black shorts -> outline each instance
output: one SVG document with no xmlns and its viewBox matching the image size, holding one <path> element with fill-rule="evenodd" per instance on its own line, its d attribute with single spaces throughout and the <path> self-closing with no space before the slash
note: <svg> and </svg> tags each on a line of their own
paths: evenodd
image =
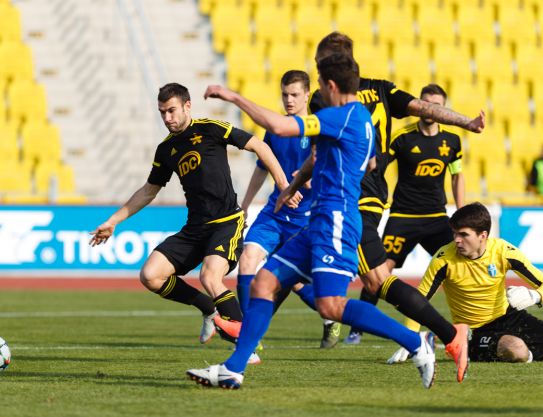
<svg viewBox="0 0 543 417">
<path fill-rule="evenodd" d="M 515 336 L 523 340 L 533 355 L 533 359 L 538 361 L 543 360 L 543 321 L 531 315 L 524 310 L 517 310 L 509 307 L 505 315 L 479 328 L 473 330 L 472 337 L 469 346 L 469 354 L 470 360 L 484 362 L 499 361 L 497 354 L 497 347 L 499 339 L 504 335 L 510 335 Z"/>
<path fill-rule="evenodd" d="M 358 246 L 358 271 L 359 275 L 363 275 L 386 261 L 387 257 L 381 238 L 378 232 L 378 228 L 382 215 L 383 214 L 363 210 L 360 211 L 362 218 L 362 224 L 363 228 L 360 242 Z"/>
<path fill-rule="evenodd" d="M 242 215 L 228 221 L 217 223 L 211 223 L 192 225 L 188 224 L 183 227 L 180 232 L 168 237 L 165 241 L 158 245 L 155 250 L 162 253 L 174 266 L 177 275 L 185 275 L 196 267 L 202 262 L 203 258 L 209 255 L 218 255 L 226 259 L 229 264 L 229 268 L 228 272 L 231 272 L 236 266 L 243 249 L 243 238 L 244 216 Z"/>
<path fill-rule="evenodd" d="M 383 235 L 383 244 L 387 254 L 387 258 L 394 260 L 396 263 L 396 269 L 402 267 L 406 258 L 416 245 L 420 244 L 432 257 L 439 248 L 449 243 L 453 240 L 453 234 L 446 215 L 437 217 L 389 217 Z"/>
</svg>

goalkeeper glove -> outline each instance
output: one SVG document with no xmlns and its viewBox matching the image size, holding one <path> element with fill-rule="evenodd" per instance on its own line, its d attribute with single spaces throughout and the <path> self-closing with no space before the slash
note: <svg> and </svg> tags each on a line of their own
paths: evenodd
<svg viewBox="0 0 543 417">
<path fill-rule="evenodd" d="M 538 304 L 541 308 L 541 295 L 537 291 L 521 286 L 512 286 L 507 288 L 506 293 L 509 304 L 514 308 L 518 310 L 522 310 L 535 304 Z"/>
<path fill-rule="evenodd" d="M 405 362 L 408 357 L 412 356 L 409 352 L 409 351 L 402 347 L 396 351 L 387 361 L 387 364 L 392 364 L 396 363 Z"/>
</svg>

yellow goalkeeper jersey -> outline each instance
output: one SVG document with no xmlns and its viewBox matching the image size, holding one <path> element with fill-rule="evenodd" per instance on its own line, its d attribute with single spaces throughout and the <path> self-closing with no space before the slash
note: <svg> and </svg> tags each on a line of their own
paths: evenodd
<svg viewBox="0 0 543 417">
<path fill-rule="evenodd" d="M 480 257 L 473 260 L 457 254 L 455 243 L 451 242 L 439 249 L 433 257 L 427 270 L 418 288 L 421 293 L 430 299 L 442 284 L 443 286 L 453 323 L 466 323 L 472 328 L 478 328 L 504 315 L 509 305 L 506 296 L 505 278 L 508 270 L 512 270 L 543 296 L 543 273 L 532 265 L 523 253 L 517 248 L 503 239 L 488 238 L 485 253 Z M 406 326 L 415 331 L 420 330 L 420 325 L 412 320 L 406 320 Z"/>
</svg>

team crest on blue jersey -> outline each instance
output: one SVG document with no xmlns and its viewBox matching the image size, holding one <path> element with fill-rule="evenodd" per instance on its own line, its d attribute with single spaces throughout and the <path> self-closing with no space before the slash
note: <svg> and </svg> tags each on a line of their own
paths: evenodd
<svg viewBox="0 0 543 417">
<path fill-rule="evenodd" d="M 324 255 L 322 258 L 322 260 L 324 263 L 331 264 L 335 261 L 334 256 L 330 255 Z"/>
<path fill-rule="evenodd" d="M 488 274 L 492 277 L 496 277 L 497 273 L 497 267 L 493 264 L 489 264 L 487 268 Z"/>
<path fill-rule="evenodd" d="M 302 138 L 300 142 L 300 145 L 302 149 L 306 149 L 309 145 L 310 141 L 308 137 L 306 136 L 302 137 Z"/>
</svg>

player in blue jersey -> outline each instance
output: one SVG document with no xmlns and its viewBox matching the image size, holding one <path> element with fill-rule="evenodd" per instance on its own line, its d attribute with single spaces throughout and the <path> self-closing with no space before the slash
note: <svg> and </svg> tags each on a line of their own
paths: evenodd
<svg viewBox="0 0 543 417">
<path fill-rule="evenodd" d="M 235 351 L 226 362 L 203 369 L 192 369 L 186 372 L 190 378 L 203 385 L 234 389 L 240 387 L 244 377 L 243 373 L 249 357 L 266 331 L 272 318 L 274 295 L 282 288 L 291 286 L 300 281 L 313 282 L 316 307 L 322 317 L 356 326 L 370 333 L 395 340 L 413 354 L 413 359 L 422 377 L 424 386 L 428 388 L 433 384 L 435 361 L 433 349 L 433 335 L 412 332 L 381 312 L 374 306 L 363 301 L 346 298 L 347 288 L 357 269 L 357 247 L 362 228 L 357 206 L 361 180 L 367 168 L 375 166 L 374 130 L 369 113 L 356 98 L 359 76 L 358 66 L 350 55 L 333 54 L 318 62 L 320 92 L 328 106 L 314 115 L 303 117 L 286 117 L 270 111 L 220 86 L 209 86 L 204 96 L 219 98 L 234 103 L 249 115 L 256 123 L 281 136 L 304 135 L 315 136 L 316 152 L 304 164 L 290 185 L 278 196 L 277 209 L 312 176 L 313 202 L 309 224 L 279 249 L 258 273 L 251 287 L 251 298 Z"/>
<path fill-rule="evenodd" d="M 260 263 L 267 258 L 300 229 L 308 223 L 311 203 L 311 191 L 309 186 L 300 188 L 303 199 L 296 209 L 285 206 L 278 212 L 274 213 L 275 204 L 280 191 L 275 185 L 273 191 L 269 197 L 266 205 L 260 212 L 248 231 L 244 241 L 244 249 L 240 258 L 237 291 L 242 311 L 245 315 L 249 301 L 250 284 L 256 273 Z M 310 139 L 306 136 L 302 137 L 280 137 L 270 132 L 266 132 L 264 139 L 273 152 L 287 176 L 290 180 L 309 156 L 311 151 Z M 310 89 L 309 84 L 309 76 L 304 71 L 292 70 L 285 73 L 281 79 L 281 88 L 283 105 L 288 115 L 306 116 Z M 262 186 L 268 175 L 268 170 L 258 159 L 241 206 L 246 213 L 255 196 Z M 283 291 L 276 303 L 276 308 L 288 294 L 290 289 Z M 299 286 L 300 296 L 304 300 L 303 286 Z"/>
</svg>

